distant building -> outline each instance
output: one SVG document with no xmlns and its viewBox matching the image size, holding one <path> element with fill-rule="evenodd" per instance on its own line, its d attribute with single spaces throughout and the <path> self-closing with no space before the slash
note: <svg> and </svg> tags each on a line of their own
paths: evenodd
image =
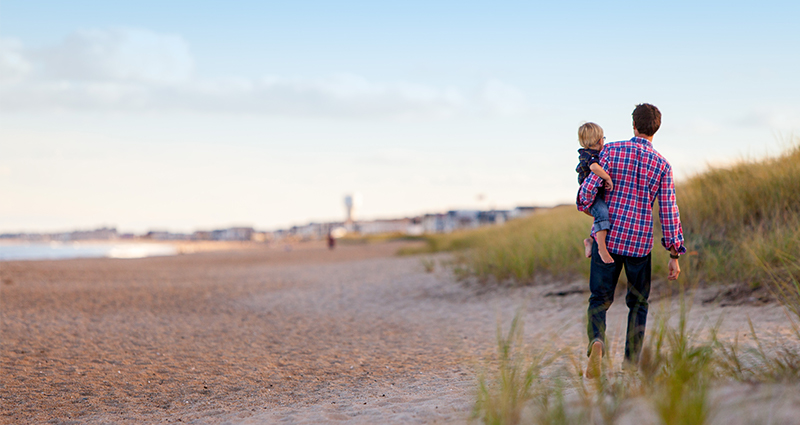
<svg viewBox="0 0 800 425">
<path fill-rule="evenodd" d="M 211 239 L 218 241 L 250 241 L 255 230 L 251 227 L 235 227 L 226 229 L 217 230 L 211 231 Z"/>
<path fill-rule="evenodd" d="M 364 235 L 374 234 L 397 233 L 407 234 L 411 225 L 413 224 L 411 219 L 407 218 L 399 219 L 378 220 L 357 222 L 355 227 L 357 232 Z"/>
<path fill-rule="evenodd" d="M 528 216 L 534 213 L 542 207 L 528 206 L 518 206 L 509 212 L 509 217 L 510 219 L 523 217 Z"/>
<path fill-rule="evenodd" d="M 192 235 L 192 239 L 194 240 L 203 241 L 207 241 L 212 240 L 212 232 L 208 231 L 195 231 Z"/>
<path fill-rule="evenodd" d="M 147 239 L 163 241 L 189 240 L 192 239 L 191 235 L 180 233 L 173 233 L 166 231 L 150 231 L 141 238 Z"/>
<path fill-rule="evenodd" d="M 332 232 L 340 238 L 346 232 L 366 235 L 395 233 L 413 235 L 420 235 L 426 233 L 447 233 L 463 229 L 469 229 L 487 225 L 498 225 L 510 220 L 534 214 L 541 207 L 527 206 L 519 206 L 511 210 L 451 210 L 444 213 L 433 213 L 411 218 L 354 221 L 357 208 L 361 202 L 361 197 L 357 193 L 347 197 L 345 204 L 348 209 L 348 221 L 339 222 L 311 223 L 268 232 L 257 231 L 252 227 L 234 227 L 209 231 L 198 230 L 191 234 L 173 233 L 167 231 L 153 230 L 140 237 L 144 239 L 168 241 L 179 240 L 220 241 L 256 241 L 261 242 L 280 241 L 323 240 Z M 17 239 L 33 242 L 132 239 L 137 237 L 131 233 L 119 234 L 115 228 L 103 227 L 92 230 L 82 230 L 60 233 L 8 233 L 0 234 L 0 239 Z"/>
<path fill-rule="evenodd" d="M 85 240 L 113 240 L 118 238 L 118 236 L 116 228 L 108 228 L 104 227 L 99 229 L 84 231 L 75 231 L 65 234 L 59 235 L 64 237 L 63 239 L 74 241 Z"/>
<path fill-rule="evenodd" d="M 480 225 L 499 225 L 503 224 L 510 219 L 510 211 L 502 210 L 492 210 L 488 211 L 481 211 L 478 216 L 478 221 Z"/>
</svg>

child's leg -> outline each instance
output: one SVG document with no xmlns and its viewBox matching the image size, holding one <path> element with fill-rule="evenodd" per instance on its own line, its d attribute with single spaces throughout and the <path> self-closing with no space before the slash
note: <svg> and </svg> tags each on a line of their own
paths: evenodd
<svg viewBox="0 0 800 425">
<path fill-rule="evenodd" d="M 584 239 L 585 253 L 585 257 L 590 259 L 591 255 L 592 243 L 593 241 L 591 237 Z"/>
<path fill-rule="evenodd" d="M 609 230 L 600 230 L 595 233 L 595 237 L 597 241 L 598 245 L 598 252 L 600 256 L 604 263 L 614 263 L 614 259 L 611 256 L 607 249 L 606 244 L 606 237 Z"/>
<path fill-rule="evenodd" d="M 595 220 L 594 224 L 595 238 L 598 244 L 598 253 L 604 263 L 613 263 L 614 261 L 607 249 L 606 242 L 606 237 L 610 228 L 609 214 L 607 205 L 599 192 L 590 210 Z"/>
</svg>

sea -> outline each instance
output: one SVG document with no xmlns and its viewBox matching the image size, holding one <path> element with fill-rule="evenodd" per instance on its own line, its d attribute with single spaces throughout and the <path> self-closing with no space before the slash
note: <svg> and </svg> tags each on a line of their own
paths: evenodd
<svg viewBox="0 0 800 425">
<path fill-rule="evenodd" d="M 169 244 L 132 242 L 126 243 L 78 242 L 54 242 L 32 243 L 19 242 L 17 243 L 0 243 L 0 261 L 37 260 L 55 260 L 79 258 L 141 258 L 155 256 L 162 256 L 177 255 L 178 249 L 174 246 Z"/>
</svg>

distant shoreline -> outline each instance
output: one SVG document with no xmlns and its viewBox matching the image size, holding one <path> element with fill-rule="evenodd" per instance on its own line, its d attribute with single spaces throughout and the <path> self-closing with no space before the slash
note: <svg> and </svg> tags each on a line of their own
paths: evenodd
<svg viewBox="0 0 800 425">
<path fill-rule="evenodd" d="M 40 261 L 63 260 L 86 258 L 100 258 L 129 259 L 159 256 L 169 256 L 212 251 L 221 251 L 239 249 L 251 249 L 260 244 L 248 242 L 213 241 L 175 241 L 133 240 L 91 240 L 69 241 L 32 241 L 21 239 L 7 239 L 0 241 L 0 261 Z"/>
</svg>

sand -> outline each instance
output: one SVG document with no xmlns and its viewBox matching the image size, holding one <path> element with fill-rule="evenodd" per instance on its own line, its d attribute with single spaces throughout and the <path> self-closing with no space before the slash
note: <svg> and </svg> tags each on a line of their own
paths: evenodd
<svg viewBox="0 0 800 425">
<path fill-rule="evenodd" d="M 477 374 L 492 364 L 497 326 L 506 327 L 517 310 L 522 312 L 526 326 L 525 341 L 533 345 L 547 340 L 582 360 L 586 342 L 583 323 L 588 294 L 583 282 L 548 282 L 529 287 L 486 290 L 476 285 L 457 282 L 443 263 L 447 255 L 434 256 L 438 267 L 428 274 L 419 257 L 395 257 L 401 243 L 338 246 L 334 252 L 317 243 L 305 243 L 286 250 L 282 247 L 222 251 L 128 260 L 88 259 L 0 263 L 0 355 L 0 422 L 5 423 L 327 423 L 466 423 L 474 401 Z M 776 304 L 745 298 L 743 304 L 726 306 L 723 299 L 705 304 L 697 301 L 691 312 L 691 323 L 712 323 L 723 315 L 722 338 L 746 337 L 748 316 L 754 320 L 761 338 L 768 342 L 787 340 L 786 313 Z M 618 366 L 627 308 L 618 300 L 608 315 L 612 352 Z M 753 392 L 740 385 L 727 388 L 723 400 L 732 400 Z M 675 306 L 675 299 L 662 297 L 651 310 Z M 695 295 L 697 300 L 714 298 L 713 288 Z M 787 398 L 767 397 L 774 403 Z"/>
</svg>

